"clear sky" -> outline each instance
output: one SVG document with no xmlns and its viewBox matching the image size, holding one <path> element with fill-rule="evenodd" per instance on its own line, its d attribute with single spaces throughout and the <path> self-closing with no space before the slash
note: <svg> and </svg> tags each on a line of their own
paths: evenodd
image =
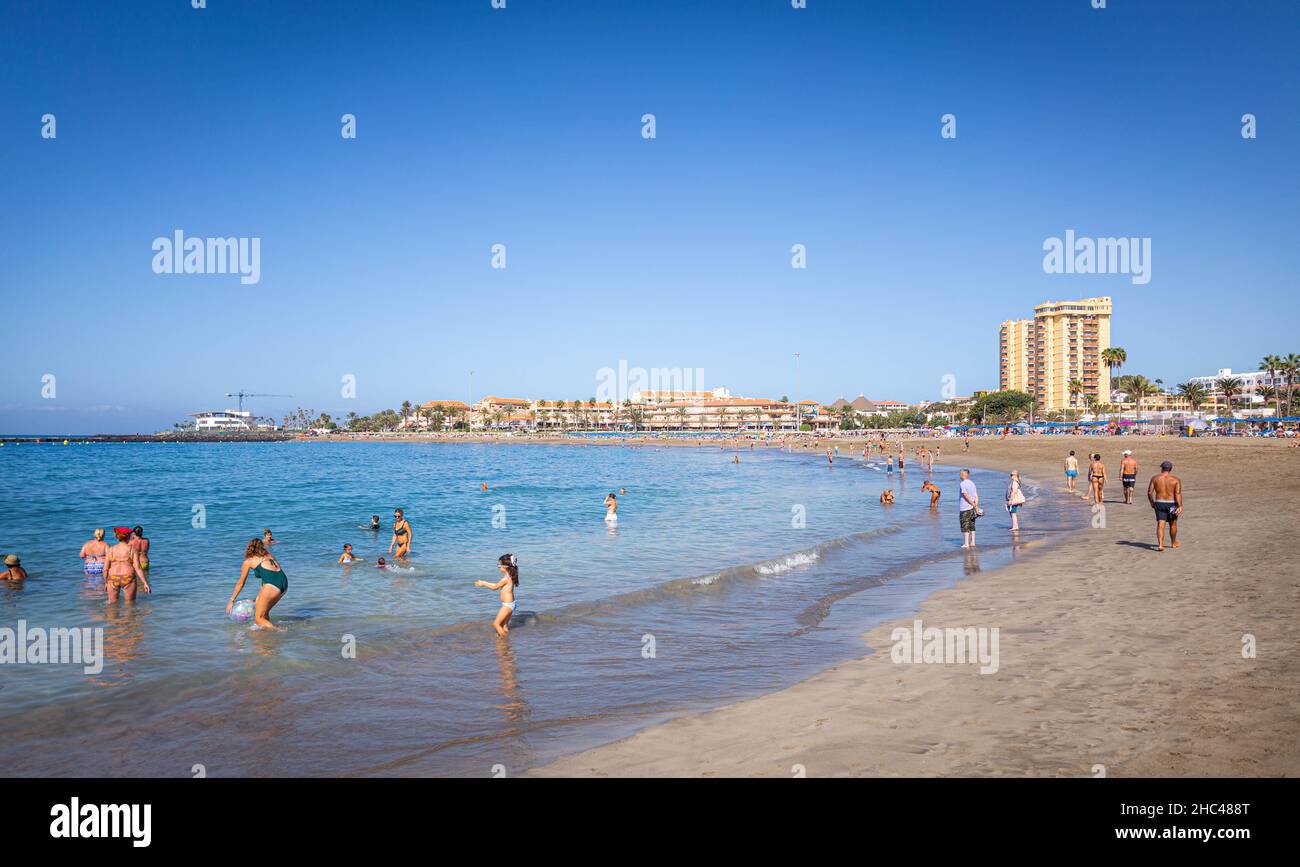
<svg viewBox="0 0 1300 867">
<path fill-rule="evenodd" d="M 997 386 L 997 325 L 1043 301 L 1107 294 L 1114 298 L 1113 341 L 1129 351 L 1127 369 L 1172 383 L 1227 367 L 1253 370 L 1264 353 L 1299 352 L 1300 178 L 1300 5 L 1292 0 L 1111 0 L 1099 11 L 1086 0 L 811 1 L 798 11 L 786 0 L 517 0 L 495 11 L 488 0 L 257 2 L 250 0 L 91 2 L 0 0 L 0 282 L 6 343 L 0 377 L 0 432 L 151 432 L 194 410 L 225 407 L 230 390 L 292 394 L 249 405 L 276 418 L 297 405 L 340 415 L 441 398 L 474 396 L 589 398 L 601 367 L 703 368 L 706 386 L 759 397 L 937 399 L 946 373 L 961 394 Z M 247 286 L 231 275 L 155 275 L 151 243 L 180 229 L 188 235 L 260 237 L 261 282 Z M 1042 243 L 1065 233 L 1152 238 L 1151 282 L 1135 286 L 1127 275 L 1045 274 Z M 791 269 L 791 245 L 806 244 L 808 268 Z M 941 115 L 957 116 L 957 139 L 940 138 Z M 1243 140 L 1241 115 L 1257 115 L 1258 138 Z M 506 244 L 507 268 L 491 268 L 491 245 Z M 357 139 L 339 135 L 344 113 L 357 116 Z M 356 400 L 339 396 L 344 374 L 356 376 Z M 44 114 L 56 115 L 57 139 L 41 138 Z M 656 115 L 656 139 L 641 137 L 644 113 Z M 42 399 L 43 375 L 55 375 L 56 398 Z"/>
</svg>

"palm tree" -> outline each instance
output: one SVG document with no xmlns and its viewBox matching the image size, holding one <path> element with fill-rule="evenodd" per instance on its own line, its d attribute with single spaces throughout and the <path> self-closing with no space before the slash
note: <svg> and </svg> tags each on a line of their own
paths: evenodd
<svg viewBox="0 0 1300 867">
<path fill-rule="evenodd" d="M 1276 401 L 1278 405 L 1275 411 L 1276 417 L 1280 417 L 1280 403 L 1281 391 L 1270 386 L 1262 386 L 1256 392 L 1266 405 L 1271 401 Z"/>
<path fill-rule="evenodd" d="M 1280 371 L 1286 383 L 1287 417 L 1292 415 L 1294 392 L 1293 387 L 1295 380 L 1300 374 L 1300 355 L 1292 353 L 1281 359 L 1282 363 Z"/>
<path fill-rule="evenodd" d="M 1085 386 L 1081 379 L 1073 378 L 1067 382 L 1067 387 L 1072 403 L 1077 405 L 1078 396 L 1085 390 Z"/>
<path fill-rule="evenodd" d="M 565 422 L 564 417 L 564 410 L 567 402 L 561 399 L 556 401 L 555 404 L 557 412 L 557 417 L 562 431 L 563 431 Z"/>
<path fill-rule="evenodd" d="M 1240 394 L 1242 386 L 1242 382 L 1239 378 L 1233 377 L 1224 377 L 1217 380 L 1215 383 L 1216 388 L 1223 393 L 1229 415 L 1231 415 L 1233 410 L 1233 401 L 1236 396 Z"/>
<path fill-rule="evenodd" d="M 1135 399 L 1137 416 L 1140 420 L 1143 399 L 1154 394 L 1158 391 L 1157 386 L 1143 375 L 1134 375 L 1129 378 L 1128 385 L 1128 393 Z"/>
<path fill-rule="evenodd" d="M 675 407 L 674 410 L 678 416 L 679 424 L 681 430 L 686 431 L 686 417 L 688 413 L 688 409 L 685 403 L 682 403 Z"/>
<path fill-rule="evenodd" d="M 1204 386 L 1199 383 L 1191 382 L 1176 385 L 1177 393 L 1189 403 L 1196 412 L 1205 401 L 1208 395 Z"/>
<path fill-rule="evenodd" d="M 1120 369 L 1127 360 L 1126 350 L 1122 347 L 1114 346 L 1103 350 L 1100 354 L 1101 361 L 1107 366 L 1110 372 L 1113 381 L 1116 372 Z M 1115 385 L 1112 381 L 1112 389 Z"/>
<path fill-rule="evenodd" d="M 1271 381 L 1276 380 L 1284 364 L 1284 360 L 1277 355 L 1269 354 L 1264 356 L 1259 366 L 1259 370 L 1267 372 Z M 1281 418 L 1281 389 L 1270 388 L 1277 403 L 1276 415 Z M 1265 397 L 1266 402 L 1271 398 Z"/>
</svg>

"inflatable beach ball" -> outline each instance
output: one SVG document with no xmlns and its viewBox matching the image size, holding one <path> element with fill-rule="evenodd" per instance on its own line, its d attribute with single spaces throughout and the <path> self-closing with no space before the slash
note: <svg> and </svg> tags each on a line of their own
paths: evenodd
<svg viewBox="0 0 1300 867">
<path fill-rule="evenodd" d="M 252 600 L 243 599 L 236 602 L 230 612 L 230 617 L 234 622 L 243 623 L 251 621 L 254 616 L 255 606 Z"/>
</svg>

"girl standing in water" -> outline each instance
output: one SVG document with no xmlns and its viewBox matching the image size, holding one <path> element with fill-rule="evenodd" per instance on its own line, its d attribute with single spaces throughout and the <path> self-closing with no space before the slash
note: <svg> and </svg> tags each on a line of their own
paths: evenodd
<svg viewBox="0 0 1300 867">
<path fill-rule="evenodd" d="M 519 583 L 517 559 L 514 554 L 505 554 L 499 558 L 498 567 L 503 577 L 493 584 L 482 580 L 475 581 L 475 586 L 500 591 L 501 606 L 492 625 L 499 636 L 503 637 L 509 632 L 509 622 L 516 607 L 514 589 Z"/>
<path fill-rule="evenodd" d="M 396 545 L 396 556 L 400 559 L 406 559 L 409 554 L 413 534 L 410 524 L 404 517 L 404 511 L 397 508 L 394 512 L 394 524 L 392 541 L 390 543 L 389 553 L 393 553 Z"/>
<path fill-rule="evenodd" d="M 255 602 L 254 623 L 261 627 L 271 629 L 276 628 L 269 618 L 269 612 L 282 598 L 287 591 L 287 577 L 276 560 L 269 552 L 264 541 L 260 539 L 253 539 L 247 545 L 239 579 L 226 608 L 227 615 L 229 615 L 237 598 L 242 590 L 250 571 L 262 582 Z"/>
<path fill-rule="evenodd" d="M 602 503 L 608 509 L 604 519 L 607 524 L 611 526 L 617 524 L 618 519 L 617 512 L 618 504 L 616 495 L 611 492 Z"/>
</svg>

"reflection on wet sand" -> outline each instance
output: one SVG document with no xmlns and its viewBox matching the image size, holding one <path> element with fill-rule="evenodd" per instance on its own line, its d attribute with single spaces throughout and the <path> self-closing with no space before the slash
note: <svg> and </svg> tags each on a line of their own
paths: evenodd
<svg viewBox="0 0 1300 867">
<path fill-rule="evenodd" d="M 121 603 L 105 606 L 99 619 L 104 630 L 104 667 L 102 672 L 94 681 L 97 685 L 114 686 L 125 684 L 132 680 L 135 667 L 131 663 L 145 656 L 143 648 L 145 619 L 151 614 L 150 608 L 134 604 Z"/>
<path fill-rule="evenodd" d="M 526 722 L 529 715 L 529 710 L 518 682 L 518 668 L 513 647 L 508 639 L 499 638 L 494 642 L 500 676 L 503 701 L 497 706 L 503 713 L 508 723 L 518 724 Z"/>
</svg>

